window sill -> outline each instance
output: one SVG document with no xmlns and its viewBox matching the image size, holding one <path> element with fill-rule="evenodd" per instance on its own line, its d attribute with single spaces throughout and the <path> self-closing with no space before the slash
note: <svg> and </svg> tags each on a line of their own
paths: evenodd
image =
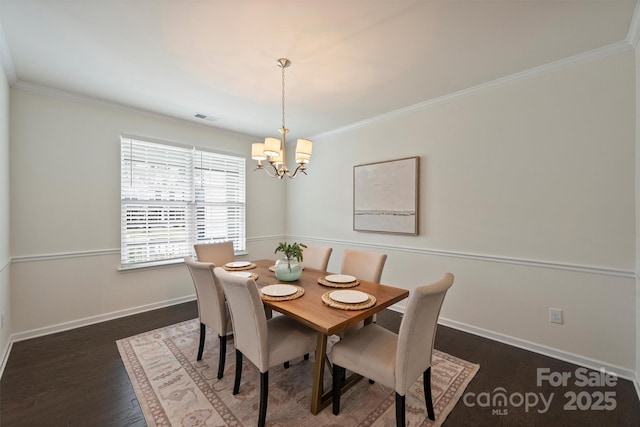
<svg viewBox="0 0 640 427">
<path fill-rule="evenodd" d="M 170 267 L 175 266 L 179 264 L 184 264 L 184 258 L 176 258 L 174 259 L 164 260 L 151 262 L 134 264 L 128 265 L 120 265 L 117 270 L 123 273 L 145 269 L 160 268 Z M 241 252 L 236 252 L 234 255 L 237 257 L 249 255 L 247 251 L 243 251 Z"/>
<path fill-rule="evenodd" d="M 169 267 L 174 266 L 180 264 L 184 264 L 183 257 L 178 259 L 174 259 L 166 260 L 151 262 L 142 263 L 127 265 L 121 265 L 118 269 L 119 272 L 127 272 L 136 270 L 145 269 L 164 267 Z"/>
</svg>

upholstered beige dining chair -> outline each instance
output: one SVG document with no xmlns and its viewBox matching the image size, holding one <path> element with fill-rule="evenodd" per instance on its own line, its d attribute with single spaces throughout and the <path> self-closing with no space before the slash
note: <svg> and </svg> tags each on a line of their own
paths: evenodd
<svg viewBox="0 0 640 427">
<path fill-rule="evenodd" d="M 195 244 L 194 247 L 198 261 L 203 262 L 209 262 L 213 263 L 217 266 L 223 266 L 226 264 L 235 260 L 233 243 L 232 241 L 223 242 L 202 244 Z"/>
<path fill-rule="evenodd" d="M 387 258 L 387 254 L 346 249 L 344 249 L 341 273 L 354 276 L 359 279 L 379 283 L 381 278 L 382 272 Z"/>
<path fill-rule="evenodd" d="M 202 358 L 206 334 L 206 326 L 212 329 L 218 334 L 220 346 L 217 378 L 220 379 L 223 377 L 226 354 L 226 348 L 227 334 L 232 331 L 232 324 L 228 307 L 225 301 L 225 297 L 221 286 L 214 275 L 215 264 L 206 262 L 195 261 L 192 257 L 185 257 L 184 259 L 193 280 L 196 289 L 198 313 L 200 324 L 200 337 L 197 358 L 199 362 Z"/>
<path fill-rule="evenodd" d="M 218 267 L 213 271 L 224 289 L 233 321 L 234 339 L 236 350 L 236 367 L 233 394 L 238 394 L 241 380 L 243 355 L 247 357 L 260 371 L 260 397 L 258 426 L 263 427 L 266 419 L 268 392 L 268 378 L 269 368 L 314 351 L 316 344 L 317 335 L 316 331 L 286 316 L 277 316 L 267 320 L 258 288 L 254 280 L 241 277 L 229 273 L 222 268 Z"/>
<path fill-rule="evenodd" d="M 303 249 L 303 265 L 310 268 L 326 271 L 328 265 L 329 259 L 333 249 L 330 247 L 323 246 L 307 245 L 307 247 Z"/>
<path fill-rule="evenodd" d="M 354 276 L 359 279 L 373 282 L 380 283 L 382 272 L 387 258 L 386 254 L 380 253 L 345 249 L 343 253 L 343 257 L 341 273 Z M 363 321 L 349 327 L 344 331 L 337 334 L 341 337 L 355 330 L 360 328 L 364 325 Z M 376 317 L 374 314 L 374 322 Z"/>
<path fill-rule="evenodd" d="M 396 402 L 396 426 L 405 426 L 405 397 L 409 387 L 423 374 L 424 392 L 428 418 L 434 421 L 435 417 L 431 395 L 431 362 L 437 323 L 441 307 L 446 293 L 453 283 L 454 277 L 451 273 L 447 273 L 438 281 L 411 291 L 398 335 L 376 324 L 371 324 L 351 333 L 333 346 L 329 357 L 333 363 L 333 413 L 338 415 L 340 408 L 340 386 L 345 368 L 395 390 Z"/>
</svg>

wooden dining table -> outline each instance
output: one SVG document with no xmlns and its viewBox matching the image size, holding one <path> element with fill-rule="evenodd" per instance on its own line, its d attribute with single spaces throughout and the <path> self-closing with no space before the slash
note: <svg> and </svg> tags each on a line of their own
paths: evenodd
<svg viewBox="0 0 640 427">
<path fill-rule="evenodd" d="M 372 307 L 359 310 L 347 310 L 331 307 L 323 302 L 322 295 L 335 289 L 319 284 L 318 279 L 333 273 L 309 268 L 305 268 L 299 280 L 289 283 L 304 288 L 304 293 L 300 298 L 284 301 L 263 301 L 265 306 L 294 319 L 317 331 L 317 341 L 311 400 L 311 413 L 316 414 L 331 403 L 332 395 L 332 390 L 324 391 L 324 369 L 326 357 L 328 337 L 345 330 L 349 326 L 361 322 L 370 323 L 374 314 L 379 312 L 409 296 L 409 290 L 367 281 L 358 278 L 359 284 L 352 289 L 367 293 L 375 297 L 376 303 Z M 269 268 L 275 264 L 274 260 L 265 259 L 253 261 L 257 268 L 250 270 L 258 275 L 256 282 L 260 286 L 282 283 Z M 357 375 L 353 374 L 342 383 L 341 394 L 362 378 Z"/>
</svg>

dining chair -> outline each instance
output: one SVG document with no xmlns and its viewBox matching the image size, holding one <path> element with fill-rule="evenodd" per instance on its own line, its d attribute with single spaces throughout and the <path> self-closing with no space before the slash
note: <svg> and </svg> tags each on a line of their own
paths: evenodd
<svg viewBox="0 0 640 427">
<path fill-rule="evenodd" d="M 247 357 L 260 371 L 260 396 L 258 426 L 263 427 L 266 419 L 268 392 L 268 378 L 269 368 L 315 351 L 317 336 L 316 331 L 284 315 L 274 317 L 268 320 L 265 313 L 259 291 L 254 280 L 234 275 L 217 266 L 214 273 L 223 287 L 230 309 L 234 333 L 234 341 L 236 349 L 236 368 L 233 395 L 238 394 L 241 380 L 243 356 Z"/>
<path fill-rule="evenodd" d="M 307 245 L 307 247 L 303 249 L 303 265 L 310 268 L 326 271 L 328 265 L 329 259 L 333 249 L 330 247 L 323 246 Z"/>
<path fill-rule="evenodd" d="M 200 335 L 197 359 L 199 362 L 202 358 L 205 341 L 207 327 L 211 328 L 218 334 L 220 347 L 219 352 L 218 372 L 217 377 L 219 379 L 223 378 L 226 353 L 226 345 L 228 333 L 232 332 L 232 324 L 229 310 L 227 305 L 222 287 L 218 282 L 214 274 L 214 269 L 216 265 L 212 263 L 195 261 L 192 257 L 188 256 L 183 259 L 189 270 L 195 286 L 197 299 L 198 315 L 200 323 Z"/>
<path fill-rule="evenodd" d="M 387 254 L 373 252 L 350 250 L 352 249 L 344 249 L 341 273 L 354 276 L 359 279 L 373 282 L 380 283 L 381 275 L 387 258 Z"/>
<path fill-rule="evenodd" d="M 341 269 L 341 273 L 353 276 L 360 279 L 377 283 L 380 283 L 382 272 L 387 258 L 386 254 L 380 253 L 345 249 L 343 253 L 343 259 Z M 362 321 L 350 326 L 345 330 L 336 335 L 342 337 L 351 332 L 360 328 L 365 324 Z M 376 318 L 374 314 L 374 323 Z"/>
<path fill-rule="evenodd" d="M 431 394 L 431 362 L 437 323 L 441 307 L 446 293 L 453 283 L 455 277 L 450 273 L 446 273 L 441 279 L 431 284 L 416 288 L 410 295 L 400 326 L 398 335 L 376 324 L 369 324 L 358 330 L 351 333 L 333 346 L 329 357 L 333 363 L 333 413 L 338 416 L 340 409 L 340 386 L 345 368 L 395 390 L 396 426 L 405 427 L 405 397 L 409 388 L 422 373 L 424 384 L 424 392 L 428 418 L 435 421 L 435 416 Z"/>
<path fill-rule="evenodd" d="M 223 266 L 226 264 L 235 260 L 233 241 L 227 241 L 223 242 L 200 244 L 195 244 L 194 247 L 198 261 L 205 262 L 209 262 L 213 263 L 217 266 Z"/>
</svg>

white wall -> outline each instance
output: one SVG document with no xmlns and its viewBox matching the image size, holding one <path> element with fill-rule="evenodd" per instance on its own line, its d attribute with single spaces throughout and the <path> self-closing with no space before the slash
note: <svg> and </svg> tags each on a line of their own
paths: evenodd
<svg viewBox="0 0 640 427">
<path fill-rule="evenodd" d="M 9 98 L 10 88 L 3 67 L 0 66 L 0 313 L 4 313 L 6 323 L 0 330 L 0 374 L 4 365 L 1 355 L 6 355 L 10 337 L 11 325 L 10 288 L 9 282 L 10 278 L 10 199 L 9 162 Z"/>
<path fill-rule="evenodd" d="M 288 234 L 297 241 L 325 243 L 335 247 L 329 268 L 339 270 L 342 248 L 356 246 L 390 254 L 382 277 L 385 283 L 412 288 L 439 278 L 447 270 L 456 274 L 456 281 L 445 302 L 441 318 L 452 325 L 583 363 L 616 367 L 628 375 L 635 373 L 635 243 L 635 54 L 631 51 L 476 90 L 414 111 L 315 139 L 314 156 L 307 176 L 289 184 Z M 352 231 L 352 179 L 353 165 L 420 155 L 420 236 L 401 236 Z M 564 325 L 548 323 L 548 307 L 564 309 Z"/>
<path fill-rule="evenodd" d="M 214 148 L 227 153 L 248 156 L 252 138 L 219 130 L 203 125 L 69 97 L 54 96 L 13 87 L 11 91 L 11 251 L 13 258 L 11 269 L 11 305 L 13 313 L 13 331 L 18 339 L 193 298 L 195 289 L 184 265 L 118 273 L 120 238 L 120 133 Z M 281 214 L 281 206 L 285 201 L 285 191 L 282 184 L 252 173 L 252 164 L 247 163 L 247 228 L 249 258 L 268 257 L 284 232 L 284 218 Z"/>
<path fill-rule="evenodd" d="M 344 247 L 357 247 L 389 253 L 382 281 L 410 289 L 440 277 L 447 270 L 456 274 L 456 282 L 445 302 L 441 318 L 451 325 L 572 360 L 615 367 L 627 373 L 638 370 L 636 321 L 635 244 L 635 59 L 631 51 L 474 92 L 397 117 L 315 139 L 314 155 L 308 174 L 286 184 L 251 173 L 252 163 L 247 164 L 249 258 L 272 257 L 275 244 L 286 233 L 294 240 L 334 245 L 330 269 L 338 272 Z M 10 106 L 11 230 L 11 288 L 12 330 L 18 339 L 191 298 L 194 290 L 184 266 L 119 273 L 119 133 L 125 133 L 216 148 L 247 156 L 252 138 L 164 117 L 41 94 L 13 87 Z M 352 165 L 416 155 L 421 157 L 420 204 L 420 236 L 403 236 L 353 232 L 352 227 Z M 547 319 L 549 306 L 564 309 L 565 325 L 550 324 Z M 0 274 L 0 302 L 9 297 L 7 273 Z M 3 190 L 7 185 L 0 176 L 0 195 L 9 200 Z"/>
<path fill-rule="evenodd" d="M 636 317 L 635 321 L 636 329 L 635 339 L 636 345 L 636 379 L 635 383 L 637 392 L 640 398 L 640 118 L 637 116 L 640 111 L 640 44 L 638 44 L 635 51 L 636 57 L 636 110 L 635 114 L 636 120 L 636 214 L 636 263 L 635 267 L 636 275 Z"/>
</svg>

